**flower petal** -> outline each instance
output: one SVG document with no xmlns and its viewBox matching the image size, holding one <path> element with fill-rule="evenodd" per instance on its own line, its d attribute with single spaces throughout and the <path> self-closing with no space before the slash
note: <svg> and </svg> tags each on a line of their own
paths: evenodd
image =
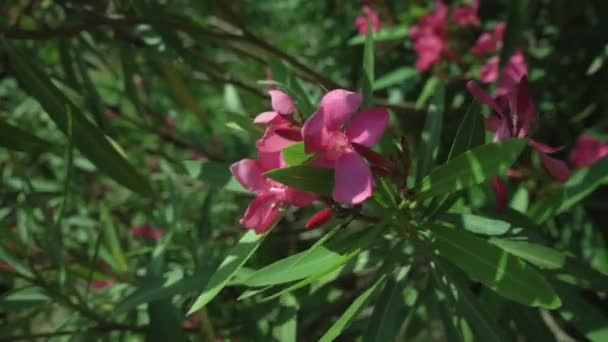
<svg viewBox="0 0 608 342">
<path fill-rule="evenodd" d="M 260 164 L 256 160 L 250 159 L 243 159 L 233 164 L 232 164 L 230 168 L 231 172 L 237 180 L 245 189 L 256 192 L 263 191 L 268 188 L 268 185 L 266 179 L 263 175 L 263 171 Z"/>
<path fill-rule="evenodd" d="M 290 140 L 276 133 L 275 128 L 267 128 L 262 137 L 257 141 L 256 140 L 256 145 L 258 152 L 279 152 L 284 148 L 296 142 L 291 140 Z"/>
<path fill-rule="evenodd" d="M 263 192 L 256 196 L 250 204 L 245 212 L 243 217 L 239 222 L 248 228 L 253 229 L 259 234 L 260 234 L 267 230 L 276 220 L 279 216 L 279 211 L 281 203 L 273 193 L 269 192 Z"/>
<path fill-rule="evenodd" d="M 561 182 L 566 182 L 568 179 L 570 174 L 570 170 L 565 162 L 551 157 L 544 153 L 540 153 L 541 158 L 545 167 L 551 176 L 555 179 Z"/>
<path fill-rule="evenodd" d="M 386 108 L 374 108 L 359 113 L 349 124 L 345 132 L 346 135 L 350 141 L 368 147 L 375 145 L 379 141 L 383 134 L 389 119 L 389 114 Z"/>
<path fill-rule="evenodd" d="M 333 199 L 339 202 L 353 205 L 361 203 L 372 196 L 373 188 L 373 179 L 371 171 L 369 167 L 359 155 L 353 152 L 347 152 L 336 161 L 335 176 L 335 184 L 332 195 Z"/>
<path fill-rule="evenodd" d="M 284 92 L 279 90 L 269 90 L 268 92 L 271 97 L 271 101 L 273 110 L 281 114 L 285 115 L 293 113 L 295 109 L 294 103 L 290 96 Z"/>
<path fill-rule="evenodd" d="M 285 191 L 286 198 L 287 202 L 297 207 L 304 207 L 309 205 L 319 197 L 314 194 L 309 193 L 298 190 L 288 187 L 287 187 Z"/>
<path fill-rule="evenodd" d="M 265 112 L 261 113 L 254 118 L 254 123 L 257 124 L 270 124 L 273 120 L 279 116 L 279 113 L 278 113 L 274 111 L 268 111 L 270 112 Z"/>
<path fill-rule="evenodd" d="M 335 89 L 324 95 L 320 105 L 323 110 L 325 119 L 324 124 L 328 131 L 332 131 L 339 130 L 346 122 L 358 109 L 362 101 L 362 97 L 359 93 L 353 92 L 343 89 Z"/>
<path fill-rule="evenodd" d="M 474 81 L 469 81 L 466 86 L 468 90 L 471 94 L 474 97 L 480 102 L 489 106 L 502 116 L 503 115 L 503 111 L 498 105 L 494 99 L 484 91 L 480 89 Z"/>
<path fill-rule="evenodd" d="M 324 151 L 327 145 L 329 137 L 325 123 L 325 118 L 324 109 L 320 108 L 317 112 L 313 113 L 305 123 L 302 129 L 302 134 L 305 146 L 306 153 L 319 152 Z"/>
<path fill-rule="evenodd" d="M 538 141 L 531 139 L 528 144 L 535 149 L 542 153 L 547 154 L 553 154 L 558 152 L 564 149 L 564 146 L 554 147 L 548 145 Z"/>
</svg>

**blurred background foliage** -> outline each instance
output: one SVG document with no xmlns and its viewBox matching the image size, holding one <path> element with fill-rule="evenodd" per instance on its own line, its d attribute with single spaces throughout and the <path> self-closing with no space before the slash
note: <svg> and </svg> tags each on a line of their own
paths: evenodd
<svg viewBox="0 0 608 342">
<path fill-rule="evenodd" d="M 336 87 L 359 89 L 363 41 L 353 23 L 361 12 L 361 2 L 288 0 L 274 1 L 125 0 L 87 1 L 15 0 L 0 3 L 0 180 L 1 291 L 0 300 L 0 340 L 59 337 L 69 340 L 127 340 L 147 337 L 153 340 L 316 340 L 362 291 L 370 286 L 370 271 L 382 266 L 388 245 L 379 243 L 359 257 L 350 270 L 312 292 L 308 287 L 263 303 L 254 296 L 238 301 L 240 287 L 229 287 L 190 320 L 184 315 L 219 263 L 245 230 L 237 222 L 250 198 L 230 175 L 228 165 L 247 156 L 254 156 L 254 142 L 264 131 L 252 124 L 253 116 L 270 108 L 264 80 L 299 83 L 313 99 Z M 608 121 L 608 2 L 602 0 L 481 1 L 482 26 L 459 33 L 465 47 L 472 45 L 481 32 L 506 19 L 517 3 L 525 3 L 517 46 L 526 53 L 532 92 L 540 110 L 535 132 L 545 142 L 567 147 L 559 156 L 564 160 L 579 134 L 586 133 L 605 140 Z M 443 61 L 429 72 L 418 73 L 407 29 L 432 8 L 432 1 L 375 1 L 384 29 L 376 37 L 376 87 L 374 102 L 391 110 L 390 136 L 406 135 L 414 146 L 424 123 L 428 80 L 436 76 L 446 81 L 448 106 L 444 119 L 440 155 L 446 154 L 470 100 L 464 81 L 476 78 L 478 65 L 467 55 L 460 61 Z M 528 340 L 608 339 L 607 279 L 597 274 L 593 287 L 576 291 L 571 287 L 556 288 L 566 305 L 555 313 L 497 300 L 496 294 L 473 284 L 476 300 L 513 337 Z M 584 261 L 579 266 L 608 274 L 606 211 L 608 193 L 601 187 L 583 201 L 533 227 L 552 246 L 569 251 Z M 402 340 L 449 340 L 449 305 L 425 286 L 437 280 L 415 274 L 392 281 L 389 301 L 403 301 L 403 307 L 385 306 L 386 329 Z M 323 234 L 323 230 L 304 231 L 304 222 L 316 209 L 312 208 L 289 213 L 246 265 L 240 276 L 309 247 Z M 538 159 L 529 156 L 529 177 L 509 184 L 514 215 L 523 213 L 557 187 L 542 177 Z M 494 199 L 489 186 L 472 189 L 467 196 L 466 210 L 492 215 Z M 364 311 L 343 336 L 346 341 L 365 333 L 370 310 Z M 147 225 L 163 232 L 158 241 L 132 233 L 132 228 Z M 390 138 L 382 149 L 391 149 Z"/>
</svg>

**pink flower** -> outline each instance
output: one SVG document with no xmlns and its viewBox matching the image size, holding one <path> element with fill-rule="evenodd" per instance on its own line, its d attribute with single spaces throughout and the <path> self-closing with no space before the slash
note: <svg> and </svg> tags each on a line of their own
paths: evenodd
<svg viewBox="0 0 608 342">
<path fill-rule="evenodd" d="M 182 322 L 182 327 L 186 329 L 192 330 L 197 329 L 200 327 L 201 319 L 200 321 L 200 316 L 197 314 L 193 314 Z"/>
<path fill-rule="evenodd" d="M 290 120 L 285 117 L 291 115 L 295 110 L 295 106 L 293 101 L 290 96 L 281 90 L 272 89 L 268 91 L 271 98 L 272 111 L 264 112 L 260 114 L 254 119 L 254 123 L 259 124 L 269 124 L 273 126 L 288 126 L 291 124 Z"/>
<path fill-rule="evenodd" d="M 443 54 L 448 52 L 446 37 L 446 25 L 445 21 L 448 11 L 448 7 L 440 0 L 436 0 L 434 11 L 418 20 L 417 24 L 412 27 L 409 31 L 408 36 L 414 43 L 413 47 L 418 57 L 416 64 L 417 70 L 422 71 L 426 70 L 438 61 Z"/>
<path fill-rule="evenodd" d="M 286 204 L 291 204 L 297 207 L 302 207 L 308 205 L 316 199 L 315 195 L 293 189 L 263 176 L 264 172 L 285 166 L 281 153 L 282 148 L 295 143 L 277 135 L 272 128 L 268 128 L 265 135 L 257 143 L 259 160 L 245 159 L 233 164 L 230 168 L 232 173 L 245 189 L 256 193 L 256 196 L 247 209 L 240 223 L 248 228 L 253 229 L 258 233 L 263 233 L 278 219 L 281 207 Z"/>
<path fill-rule="evenodd" d="M 489 106 L 494 110 L 494 114 L 486 120 L 486 127 L 495 132 L 494 141 L 498 141 L 513 138 L 524 138 L 529 136 L 531 124 L 535 120 L 536 108 L 530 96 L 527 78 L 525 76 L 510 88 L 506 90 L 504 94 L 500 94 L 493 98 L 483 91 L 472 81 L 467 82 L 467 87 L 470 93 L 479 101 Z M 553 154 L 558 152 L 564 148 L 562 147 L 555 148 L 534 140 L 530 140 L 529 145 L 539 152 L 543 163 L 548 172 L 558 181 L 565 182 L 569 177 L 569 170 L 565 162 L 550 157 L 549 154 Z"/>
<path fill-rule="evenodd" d="M 97 289 L 102 289 L 110 287 L 114 285 L 115 281 L 115 279 L 111 278 L 107 279 L 99 280 L 91 280 L 90 284 L 92 288 Z"/>
<path fill-rule="evenodd" d="M 314 162 L 325 166 L 335 168 L 335 184 L 332 194 L 333 199 L 339 202 L 350 204 L 360 204 L 372 195 L 373 179 L 371 170 L 363 158 L 355 149 L 353 143 L 368 147 L 375 145 L 380 139 L 386 127 L 389 115 L 385 108 L 377 108 L 363 111 L 356 115 L 348 124 L 344 132 L 342 128 L 346 123 L 357 111 L 362 101 L 362 95 L 342 89 L 336 89 L 325 94 L 321 101 L 320 108 L 307 120 L 302 129 L 302 133 L 307 153 L 318 153 L 319 157 Z"/>
<path fill-rule="evenodd" d="M 158 228 L 154 228 L 153 226 L 148 223 L 146 223 L 146 224 L 142 226 L 138 226 L 131 228 L 131 232 L 132 234 L 137 236 L 141 236 L 153 241 L 157 241 L 158 240 L 163 236 L 164 232 L 163 230 Z"/>
<path fill-rule="evenodd" d="M 368 5 L 364 5 L 362 9 L 362 15 L 356 18 L 355 25 L 360 35 L 365 35 L 367 31 L 368 24 L 368 20 L 372 21 L 371 22 L 371 28 L 372 32 L 376 32 L 380 28 L 381 24 L 378 12 Z"/>
<path fill-rule="evenodd" d="M 484 33 L 480 36 L 475 44 L 471 49 L 471 52 L 476 55 L 481 56 L 487 53 L 493 53 L 499 51 L 502 47 L 504 32 L 506 27 L 505 23 L 500 22 L 496 25 L 492 33 Z"/>
<path fill-rule="evenodd" d="M 503 69 L 499 79 L 499 57 L 495 56 L 489 58 L 485 65 L 480 68 L 480 80 L 484 83 L 490 83 L 499 80 L 495 95 L 504 95 L 516 86 L 520 79 L 528 73 L 524 55 L 520 50 L 517 50 L 511 57 Z"/>
<path fill-rule="evenodd" d="M 605 157 L 608 156 L 608 142 L 601 143 L 599 140 L 594 137 L 587 135 L 582 135 L 578 137 L 575 145 L 570 154 L 569 159 L 574 166 L 580 168 L 588 166 Z"/>
<path fill-rule="evenodd" d="M 472 4 L 460 5 L 453 9 L 452 18 L 455 23 L 461 25 L 467 25 L 480 26 L 480 20 L 478 16 L 477 17 L 477 13 L 479 6 L 479 0 L 473 0 Z"/>
</svg>

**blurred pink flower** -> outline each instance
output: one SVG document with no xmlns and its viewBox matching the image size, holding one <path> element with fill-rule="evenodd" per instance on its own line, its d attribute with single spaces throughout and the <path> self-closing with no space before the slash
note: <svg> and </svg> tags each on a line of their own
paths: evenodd
<svg viewBox="0 0 608 342">
<path fill-rule="evenodd" d="M 243 159 L 233 164 L 230 168 L 232 173 L 245 189 L 256 193 L 256 197 L 250 204 L 240 222 L 248 228 L 253 229 L 258 233 L 263 233 L 279 218 L 280 208 L 285 204 L 290 204 L 300 208 L 310 204 L 317 198 L 315 195 L 294 189 L 272 180 L 264 176 L 264 172 L 285 166 L 281 153 L 281 149 L 294 143 L 294 142 L 277 135 L 273 128 L 268 128 L 262 138 L 257 142 L 258 154 L 258 160 L 248 159 Z"/>
<path fill-rule="evenodd" d="M 479 0 L 473 0 L 471 4 L 467 4 L 458 6 L 454 9 L 452 14 L 452 18 L 454 22 L 460 25 L 467 25 L 480 26 L 480 20 L 477 14 L 479 6 Z"/>
<path fill-rule="evenodd" d="M 376 32 L 381 26 L 381 24 L 378 12 L 369 5 L 365 4 L 362 8 L 362 15 L 356 18 L 355 25 L 360 35 L 365 35 L 367 31 L 368 21 L 371 21 L 371 28 L 372 32 Z"/>
<path fill-rule="evenodd" d="M 183 328 L 191 330 L 198 329 L 200 326 L 201 321 L 200 320 L 200 316 L 197 314 L 193 314 L 186 319 L 182 322 L 182 326 Z"/>
<path fill-rule="evenodd" d="M 524 138 L 529 136 L 531 124 L 535 119 L 536 109 L 535 105 L 530 96 L 527 78 L 525 76 L 510 88 L 505 90 L 504 94 L 500 94 L 493 98 L 483 91 L 472 81 L 467 82 L 467 87 L 470 93 L 480 102 L 489 106 L 494 110 L 494 114 L 486 120 L 486 127 L 495 132 L 494 141 L 499 141 L 511 138 Z M 569 177 L 569 170 L 565 162 L 553 158 L 548 155 L 559 152 L 563 147 L 552 147 L 532 139 L 531 138 L 528 144 L 540 153 L 541 159 L 545 167 L 552 177 L 561 182 L 565 182 Z"/>
<path fill-rule="evenodd" d="M 496 81 L 498 78 L 498 83 L 495 95 L 503 95 L 507 93 L 516 86 L 516 85 L 523 76 L 527 75 L 528 71 L 523 53 L 518 49 L 511 57 L 503 69 L 499 78 L 499 56 L 494 56 L 489 58 L 485 65 L 480 67 L 480 81 L 484 83 L 490 83 Z"/>
<path fill-rule="evenodd" d="M 116 279 L 110 278 L 106 279 L 100 280 L 91 280 L 90 284 L 92 288 L 97 289 L 102 289 L 110 287 L 114 285 Z"/>
<path fill-rule="evenodd" d="M 608 142 L 601 143 L 597 138 L 587 135 L 580 135 L 578 138 L 574 147 L 571 152 L 569 157 L 570 163 L 576 167 L 580 168 L 588 166 L 605 157 L 608 156 Z"/>
<path fill-rule="evenodd" d="M 147 223 L 146 224 L 142 226 L 138 226 L 131 228 L 131 233 L 134 235 L 144 237 L 153 241 L 156 241 L 163 237 L 164 232 L 162 229 L 158 228 L 154 228 L 151 224 Z"/>
<path fill-rule="evenodd" d="M 281 90 L 272 89 L 268 91 L 271 98 L 272 111 L 265 112 L 261 113 L 254 118 L 254 123 L 259 124 L 268 124 L 276 127 L 280 126 L 282 127 L 291 125 L 291 121 L 285 117 L 292 114 L 295 110 L 295 105 L 290 96 Z"/>
<path fill-rule="evenodd" d="M 448 12 L 448 7 L 440 0 L 435 1 L 435 9 L 429 14 L 420 18 L 416 24 L 410 28 L 408 35 L 413 42 L 413 48 L 418 56 L 416 63 L 417 70 L 421 71 L 425 71 L 439 60 L 443 53 L 447 53 L 446 30 L 446 24 L 445 20 Z"/>
<path fill-rule="evenodd" d="M 335 184 L 332 194 L 333 199 L 338 202 L 350 204 L 360 204 L 372 195 L 373 181 L 372 171 L 364 159 L 354 148 L 353 143 L 368 147 L 375 145 L 380 139 L 386 127 L 389 118 L 388 111 L 384 108 L 376 108 L 363 111 L 356 115 L 348 124 L 343 131 L 343 127 L 357 111 L 362 101 L 362 95 L 342 89 L 337 89 L 329 92 L 323 96 L 319 110 L 312 115 L 303 126 L 302 131 L 306 152 L 314 152 L 320 154 L 315 162 L 335 169 Z"/>
<path fill-rule="evenodd" d="M 498 51 L 502 48 L 504 32 L 506 27 L 505 23 L 501 22 L 496 25 L 491 33 L 486 32 L 481 35 L 480 36 L 473 47 L 471 48 L 471 52 L 476 55 L 481 56 L 487 53 L 494 53 Z"/>
</svg>

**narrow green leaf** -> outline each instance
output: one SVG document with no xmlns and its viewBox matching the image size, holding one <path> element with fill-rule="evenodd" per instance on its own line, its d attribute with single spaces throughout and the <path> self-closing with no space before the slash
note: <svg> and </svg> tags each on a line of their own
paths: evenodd
<svg viewBox="0 0 608 342">
<path fill-rule="evenodd" d="M 303 142 L 299 142 L 288 146 L 282 149 L 283 158 L 287 165 L 291 166 L 295 166 L 303 164 L 311 160 L 314 156 L 314 154 L 307 154 L 305 151 Z"/>
<path fill-rule="evenodd" d="M 297 315 L 299 307 L 296 297 L 290 294 L 284 294 L 279 301 L 280 307 L 278 316 L 275 321 L 277 322 L 272 328 L 272 334 L 276 341 L 287 342 L 295 342 L 297 339 Z"/>
<path fill-rule="evenodd" d="M 106 207 L 101 206 L 100 214 L 105 241 L 106 242 L 111 254 L 113 257 L 118 271 L 123 272 L 127 272 L 128 268 L 127 260 L 119 240 L 117 230 L 113 223 L 112 219 Z"/>
<path fill-rule="evenodd" d="M 510 223 L 504 221 L 492 219 L 486 217 L 470 214 L 456 214 L 446 213 L 438 216 L 438 219 L 455 225 L 459 228 L 464 229 L 476 234 L 487 235 L 493 236 L 506 234 L 512 227 Z"/>
<path fill-rule="evenodd" d="M 146 341 L 157 341 L 161 342 L 166 341 L 174 341 L 179 342 L 188 340 L 182 328 L 182 321 L 180 315 L 175 307 L 170 300 L 162 300 L 155 302 L 149 303 L 148 307 L 149 323 L 146 329 Z"/>
<path fill-rule="evenodd" d="M 463 119 L 460 124 L 450 150 L 447 160 L 450 160 L 459 155 L 479 145 L 483 144 L 485 136 L 484 120 L 481 114 L 481 109 L 479 103 L 474 100 L 469 106 L 464 118 Z"/>
<path fill-rule="evenodd" d="M 10 266 L 16 271 L 21 274 L 27 276 L 32 277 L 33 275 L 29 268 L 20 260 L 5 247 L 3 243 L 0 243 L 0 261 L 4 262 Z"/>
<path fill-rule="evenodd" d="M 152 190 L 147 183 L 103 134 L 100 130 L 81 114 L 77 109 L 53 83 L 37 65 L 7 42 L 2 39 L 1 43 L 8 55 L 11 63 L 11 70 L 22 86 L 29 94 L 37 100 L 61 130 L 67 134 L 68 124 L 68 110 L 73 115 L 73 140 L 76 147 L 101 170 L 122 185 L 137 193 L 148 196 L 152 194 Z"/>
<path fill-rule="evenodd" d="M 234 248 L 230 252 L 210 279 L 205 288 L 196 300 L 190 309 L 188 315 L 189 315 L 199 310 L 212 300 L 226 285 L 230 279 L 244 264 L 253 254 L 270 231 L 260 235 L 255 233 L 255 231 L 250 230 L 242 237 Z"/>
<path fill-rule="evenodd" d="M 50 302 L 51 300 L 42 288 L 36 287 L 27 287 L 25 288 L 15 289 L 1 296 L 0 297 L 0 312 L 6 313 L 27 309 Z"/>
<path fill-rule="evenodd" d="M 329 342 L 334 340 L 347 328 L 350 323 L 366 306 L 368 302 L 375 293 L 377 289 L 379 289 L 386 279 L 386 275 L 383 274 L 376 280 L 374 284 L 362 293 L 348 308 L 342 315 L 319 340 L 322 342 Z"/>
<path fill-rule="evenodd" d="M 421 134 L 421 141 L 418 156 L 418 160 L 416 176 L 416 184 L 419 185 L 423 178 L 434 167 L 439 150 L 441 133 L 445 106 L 445 87 L 443 84 L 439 84 L 435 93 L 432 105 L 431 105 L 427 114 L 424 128 Z"/>
<path fill-rule="evenodd" d="M 407 38 L 408 27 L 404 26 L 398 26 L 394 27 L 386 27 L 374 32 L 373 39 L 376 42 L 396 40 L 401 40 Z M 349 40 L 348 45 L 358 45 L 365 44 L 367 37 L 362 35 L 358 35 Z"/>
<path fill-rule="evenodd" d="M 373 99 L 374 79 L 374 42 L 373 38 L 374 34 L 371 25 L 371 20 L 367 20 L 367 29 L 365 37 L 365 43 L 363 55 L 363 74 L 362 89 L 363 101 L 362 108 L 366 109 L 371 107 Z"/>
<path fill-rule="evenodd" d="M 563 318 L 583 333 L 586 338 L 590 341 L 599 342 L 608 340 L 608 318 L 602 308 L 592 304 L 573 288 L 563 285 L 557 285 L 556 289 L 561 297 L 564 298 L 564 306 L 560 313 Z"/>
<path fill-rule="evenodd" d="M 517 159 L 521 152 L 527 144 L 528 139 L 509 139 L 498 142 L 486 144 L 479 146 L 456 157 L 443 165 L 436 168 L 426 177 L 422 180 L 417 198 L 424 199 L 445 193 L 452 193 L 483 182 L 497 175 L 503 174 Z"/>
<path fill-rule="evenodd" d="M 439 78 L 432 76 L 426 81 L 422 91 L 416 101 L 415 106 L 418 109 L 422 109 L 427 102 L 435 92 L 436 88 L 440 85 L 441 82 Z"/>
<path fill-rule="evenodd" d="M 412 67 L 407 66 L 398 68 L 378 78 L 374 83 L 374 89 L 375 91 L 384 89 L 391 86 L 408 80 L 415 77 L 419 74 L 417 70 Z"/>
<path fill-rule="evenodd" d="M 25 131 L 2 120 L 0 120 L 0 147 L 3 147 L 12 150 L 30 153 L 46 151 L 52 147 L 51 143 L 41 139 Z"/>
<path fill-rule="evenodd" d="M 464 271 L 472 278 L 482 283 L 504 297 L 525 305 L 553 309 L 561 306 L 561 301 L 552 288 L 538 272 L 520 259 L 498 248 L 485 240 L 463 231 L 441 227 L 431 227 L 436 238 L 432 245 L 438 250 L 439 254 Z"/>
<path fill-rule="evenodd" d="M 492 238 L 488 240 L 493 244 L 512 254 L 521 258 L 540 268 L 547 269 L 559 269 L 563 267 L 566 259 L 566 255 L 554 249 L 545 246 L 524 241 L 520 241 L 496 238 Z"/>
<path fill-rule="evenodd" d="M 272 170 L 265 173 L 265 176 L 281 183 L 299 190 L 329 196 L 331 195 L 334 184 L 334 173 L 333 169 L 329 169 L 302 165 L 294 166 Z"/>
<path fill-rule="evenodd" d="M 500 70 L 504 67 L 509 59 L 519 46 L 528 22 L 530 10 L 528 0 L 513 0 L 508 3 L 508 14 L 504 36 L 503 47 L 500 52 Z"/>
</svg>

